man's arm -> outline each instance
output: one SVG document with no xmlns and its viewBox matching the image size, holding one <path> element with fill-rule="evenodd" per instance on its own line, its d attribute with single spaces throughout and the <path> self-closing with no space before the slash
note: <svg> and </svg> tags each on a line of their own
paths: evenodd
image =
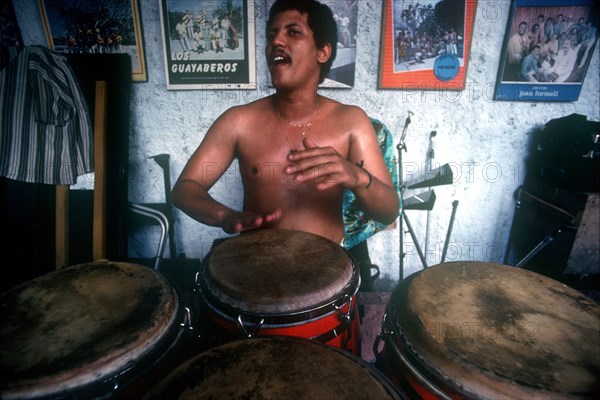
<svg viewBox="0 0 600 400">
<path fill-rule="evenodd" d="M 352 140 L 348 159 L 358 168 L 357 173 L 363 177 L 357 180 L 355 188 L 350 188 L 356 196 L 359 208 L 369 217 L 382 223 L 389 224 L 394 222 L 398 216 L 399 210 L 399 199 L 398 194 L 392 182 L 389 171 L 385 162 L 372 124 L 369 118 L 361 111 L 360 123 L 356 123 L 358 128 Z"/>
<path fill-rule="evenodd" d="M 216 183 L 230 166 L 235 156 L 235 148 L 238 134 L 233 127 L 244 125 L 236 124 L 239 112 L 235 108 L 226 112 L 216 120 L 207 133 L 204 139 L 187 163 L 173 188 L 172 195 L 173 204 L 193 219 L 207 225 L 221 227 L 226 233 L 235 233 L 247 229 L 259 227 L 264 223 L 273 221 L 281 217 L 281 210 L 275 210 L 270 213 L 264 213 L 242 212 L 234 210 L 213 199 L 209 192 L 210 188 Z"/>
</svg>

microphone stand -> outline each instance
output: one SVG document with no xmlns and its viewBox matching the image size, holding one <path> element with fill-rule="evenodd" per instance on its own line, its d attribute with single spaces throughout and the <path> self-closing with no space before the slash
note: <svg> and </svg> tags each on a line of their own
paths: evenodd
<svg viewBox="0 0 600 400">
<path fill-rule="evenodd" d="M 437 133 L 436 131 L 431 131 L 429 138 L 429 144 L 426 158 L 426 162 L 425 173 L 426 175 L 432 171 L 433 167 L 433 160 L 435 153 L 433 147 L 433 137 L 435 137 Z M 429 246 L 430 227 L 431 211 L 427 209 L 426 220 L 426 228 L 424 248 L 427 253 Z M 431 189 L 431 187 L 428 188 Z"/>
<path fill-rule="evenodd" d="M 408 110 L 408 115 L 405 122 L 399 143 L 396 147 L 398 154 L 398 176 L 400 192 L 400 201 L 401 207 L 403 200 L 404 185 L 403 178 L 402 151 L 407 151 L 405 140 L 407 129 L 411 121 L 412 112 Z M 405 254 L 403 248 L 403 216 L 406 214 L 402 208 L 400 211 L 401 214 L 398 219 L 399 233 L 399 282 L 403 281 L 403 267 Z"/>
<path fill-rule="evenodd" d="M 424 256 L 412 227 L 404 209 L 401 212 L 402 214 L 399 219 L 399 282 L 404 279 L 404 258 L 406 254 L 403 249 L 404 245 L 404 238 L 403 240 L 404 231 L 403 224 L 406 223 L 408 229 L 424 268 L 427 268 L 427 263 Z M 402 151 L 408 151 L 405 142 L 405 138 L 408 126 L 411 121 L 410 117 L 414 114 L 409 111 L 399 143 L 396 147 L 398 152 L 398 172 L 400 191 L 400 198 L 403 199 L 403 195 L 405 188 L 403 178 Z"/>
</svg>

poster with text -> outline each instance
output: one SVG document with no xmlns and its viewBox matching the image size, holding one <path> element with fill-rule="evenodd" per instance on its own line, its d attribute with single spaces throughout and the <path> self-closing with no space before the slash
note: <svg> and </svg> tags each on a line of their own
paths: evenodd
<svg viewBox="0 0 600 400">
<path fill-rule="evenodd" d="M 506 30 L 499 67 L 495 93 L 495 100 L 556 102 L 577 100 L 598 39 L 598 9 L 594 0 L 513 0 Z"/>
<path fill-rule="evenodd" d="M 167 90 L 215 89 L 256 89 L 255 31 L 254 0 L 230 0 L 226 1 L 204 0 L 160 0 L 160 8 Z"/>
<path fill-rule="evenodd" d="M 378 85 L 380 89 L 460 90 L 464 90 L 465 85 L 477 0 L 384 0 L 383 7 L 382 31 Z"/>
</svg>

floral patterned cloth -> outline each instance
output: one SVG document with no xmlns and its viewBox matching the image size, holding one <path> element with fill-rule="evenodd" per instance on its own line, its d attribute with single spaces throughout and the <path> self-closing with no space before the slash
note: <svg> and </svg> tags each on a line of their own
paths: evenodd
<svg viewBox="0 0 600 400">
<path fill-rule="evenodd" d="M 343 217 L 345 228 L 343 246 L 348 249 L 353 247 L 375 234 L 385 229 L 388 226 L 368 218 L 358 208 L 356 197 L 350 190 L 346 190 L 344 194 L 343 205 Z M 400 193 L 398 177 L 397 161 L 395 151 L 393 144 L 393 136 L 386 126 L 379 120 L 371 118 L 384 159 L 391 176 L 392 181 L 398 193 Z"/>
</svg>

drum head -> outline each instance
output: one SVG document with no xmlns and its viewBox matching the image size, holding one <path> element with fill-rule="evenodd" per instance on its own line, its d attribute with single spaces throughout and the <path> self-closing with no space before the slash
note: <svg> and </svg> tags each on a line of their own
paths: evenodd
<svg viewBox="0 0 600 400">
<path fill-rule="evenodd" d="M 135 264 L 100 262 L 70 267 L 44 275 L 2 294 L 0 298 L 2 325 L 0 329 L 0 373 L 2 398 L 22 397 L 55 396 L 63 392 L 111 377 L 127 368 L 156 345 L 175 322 L 179 305 L 176 294 L 163 277 L 151 269 Z"/>
<path fill-rule="evenodd" d="M 303 232 L 274 229 L 248 232 L 228 240 L 217 247 L 208 258 L 208 263 L 204 271 L 205 284 L 212 295 L 221 301 L 245 312 L 261 314 L 281 314 L 307 310 L 314 306 L 324 304 L 334 299 L 352 286 L 358 287 L 358 283 L 352 281 L 355 275 L 351 258 L 341 246 L 323 237 Z"/>
<path fill-rule="evenodd" d="M 249 339 L 230 343 L 214 348 L 191 359 L 179 367 L 147 394 L 143 399 L 238 399 L 242 398 L 263 399 L 347 399 L 353 398 L 388 399 L 400 398 L 395 388 L 375 369 L 361 359 L 339 349 L 302 339 L 274 337 Z"/>
<path fill-rule="evenodd" d="M 599 391 L 600 361 L 600 307 L 580 293 L 544 276 L 525 270 L 496 264 L 473 262 L 456 262 L 441 264 L 412 275 L 393 290 L 389 306 L 390 314 L 397 330 L 402 332 L 408 348 L 412 350 L 415 359 L 422 359 L 426 368 L 461 392 L 469 394 L 471 398 L 530 398 L 534 397 L 559 398 L 581 395 L 588 397 Z"/>
</svg>

